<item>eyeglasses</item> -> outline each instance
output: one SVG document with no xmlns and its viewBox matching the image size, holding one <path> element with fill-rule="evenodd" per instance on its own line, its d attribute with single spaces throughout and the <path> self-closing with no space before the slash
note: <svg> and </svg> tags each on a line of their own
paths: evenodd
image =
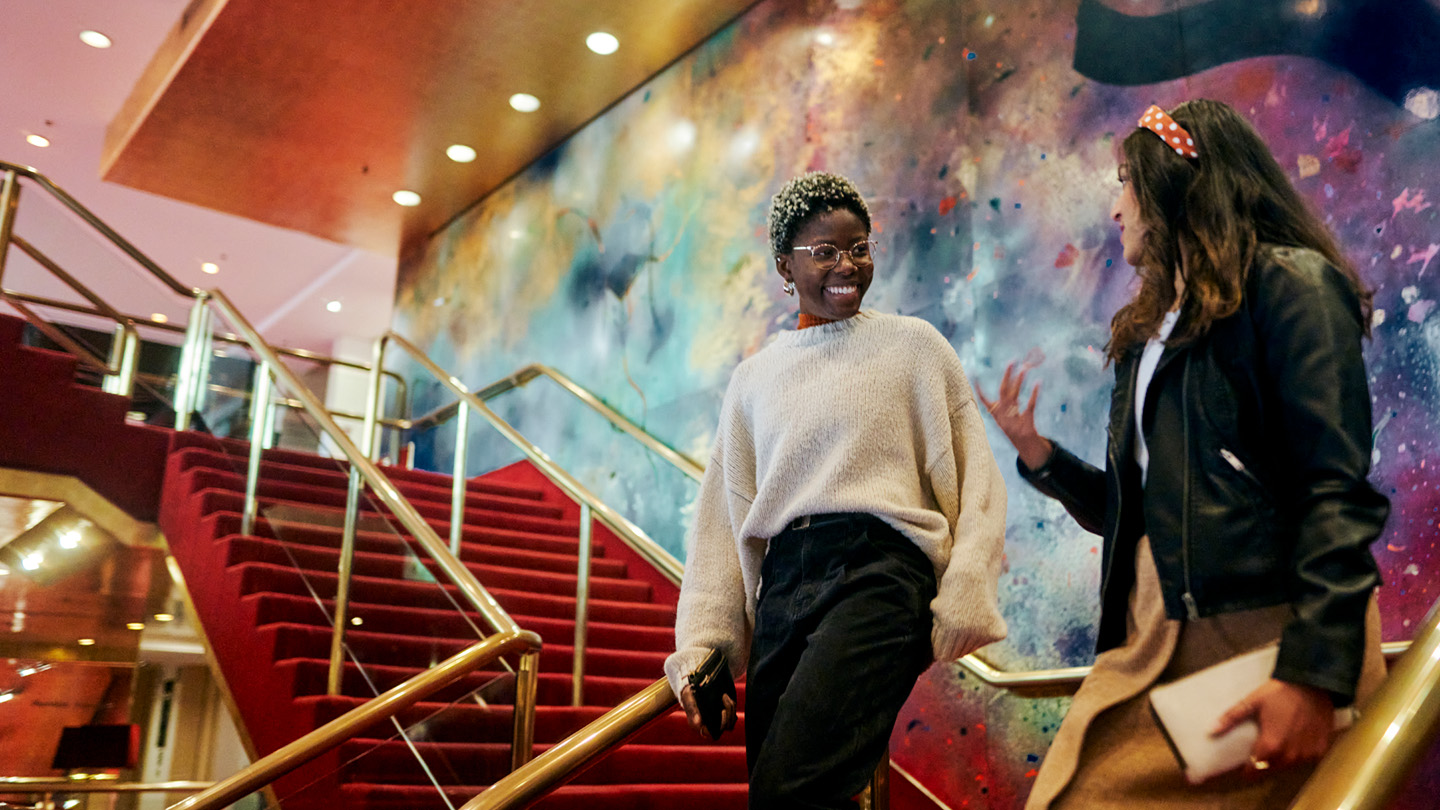
<svg viewBox="0 0 1440 810">
<path fill-rule="evenodd" d="M 809 252 L 813 262 L 818 269 L 825 270 L 831 269 L 838 265 L 841 254 L 846 255 L 856 267 L 873 265 L 873 254 L 876 244 L 874 240 L 864 240 L 855 243 L 847 250 L 843 250 L 832 244 L 824 244 L 805 246 L 794 246 L 793 250 L 804 250 Z"/>
</svg>

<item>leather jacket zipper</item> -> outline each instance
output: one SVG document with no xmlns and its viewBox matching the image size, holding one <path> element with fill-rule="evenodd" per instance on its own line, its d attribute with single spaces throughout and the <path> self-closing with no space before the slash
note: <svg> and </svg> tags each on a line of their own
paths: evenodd
<svg viewBox="0 0 1440 810">
<path fill-rule="evenodd" d="M 1259 480 L 1235 454 L 1227 448 L 1222 447 L 1219 452 L 1222 458 L 1240 475 L 1248 482 L 1257 488 L 1263 491 L 1264 487 Z"/>
<path fill-rule="evenodd" d="M 1113 472 L 1117 491 L 1115 524 L 1117 535 L 1123 525 L 1121 521 L 1123 513 L 1124 495 L 1118 451 L 1119 438 L 1111 432 L 1107 450 L 1110 467 Z M 1138 378 L 1138 362 L 1132 365 L 1128 389 L 1131 393 L 1130 412 L 1134 412 L 1135 389 Z M 1106 594 L 1115 555 L 1111 553 L 1102 573 L 1101 594 Z M 1141 429 L 1137 422 L 1135 430 Z"/>
<path fill-rule="evenodd" d="M 1182 568 L 1185 590 L 1182 597 L 1190 621 L 1198 620 L 1200 616 L 1191 583 L 1189 539 L 1192 449 L 1190 439 L 1191 412 L 1188 392 L 1189 384 L 1190 351 L 1187 351 L 1183 360 L 1182 373 L 1182 415 L 1184 456 L 1183 469 L 1181 531 L 1182 549 Z"/>
</svg>

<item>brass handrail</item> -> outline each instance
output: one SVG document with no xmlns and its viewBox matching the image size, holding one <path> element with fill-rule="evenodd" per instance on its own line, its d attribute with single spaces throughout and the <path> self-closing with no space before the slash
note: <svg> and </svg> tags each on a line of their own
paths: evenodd
<svg viewBox="0 0 1440 810">
<path fill-rule="evenodd" d="M 542 645 L 539 636 L 529 631 L 514 630 L 495 634 L 465 649 L 435 666 L 297 739 L 202 792 L 172 805 L 169 810 L 211 810 L 229 805 L 349 739 L 375 723 L 392 717 L 479 667 L 512 652 L 534 653 Z"/>
<path fill-rule="evenodd" d="M 1433 604 L 1408 653 L 1402 656 L 1367 704 L 1352 728 L 1344 734 L 1324 757 L 1291 806 L 1291 810 L 1381 810 L 1387 806 L 1440 733 L 1440 631 L 1440 600 Z"/>
<path fill-rule="evenodd" d="M 34 168 L 0 161 L 0 172 L 27 177 L 41 186 L 53 197 L 78 216 L 172 291 L 182 296 L 192 298 L 197 296 L 198 290 L 182 284 L 167 273 L 141 251 L 118 234 L 92 212 Z"/>
<path fill-rule="evenodd" d="M 632 696 L 595 721 L 556 744 L 525 765 L 494 783 L 480 794 L 463 805 L 459 810 L 489 810 L 520 806 L 572 778 L 610 748 L 625 741 L 665 714 L 677 703 L 668 681 L 661 679 Z"/>
<path fill-rule="evenodd" d="M 10 300 L 81 314 L 103 317 L 109 317 L 106 313 L 96 308 L 8 289 L 2 289 L 0 295 Z M 336 366 L 369 372 L 370 366 L 363 363 L 296 348 L 274 347 L 277 354 L 304 360 L 325 366 Z M 168 321 L 159 321 L 151 317 L 119 313 L 125 319 L 136 325 L 184 335 L 188 330 L 187 326 Z M 408 403 L 408 385 L 403 376 L 391 371 L 381 372 L 399 388 L 398 402 Z M 246 341 L 239 336 L 229 333 L 216 333 L 211 336 L 212 340 L 235 345 L 246 345 Z M 402 418 L 391 420 L 405 428 L 410 428 L 409 420 Z"/>
<path fill-rule="evenodd" d="M 120 793 L 124 794 L 161 792 L 170 793 L 198 792 L 214 786 L 215 782 L 191 781 L 177 781 L 146 783 L 127 782 L 99 779 L 58 779 L 51 777 L 0 777 L 0 792 L 20 794 Z"/>
<path fill-rule="evenodd" d="M 673 583 L 679 584 L 684 569 L 677 559 L 652 539 L 641 529 L 602 501 L 486 405 L 482 399 L 468 390 L 462 382 L 445 371 L 413 344 L 397 333 L 388 332 L 377 341 L 376 358 L 371 369 L 383 368 L 384 348 L 391 343 L 402 348 L 423 369 L 463 402 L 480 414 L 508 440 L 525 454 L 545 476 L 578 502 L 588 504 L 597 518 L 608 526 L 633 550 Z M 372 381 L 372 406 L 379 397 L 378 388 Z M 363 435 L 373 436 L 373 426 L 367 426 Z"/>
<path fill-rule="evenodd" d="M 614 426 L 632 437 L 697 482 L 703 477 L 704 466 L 667 445 L 617 411 L 591 392 L 558 370 L 542 364 L 529 364 L 508 376 L 473 392 L 475 397 L 486 402 L 504 393 L 524 386 L 538 377 L 546 377 L 606 419 Z M 425 429 L 442 423 L 456 415 L 460 402 L 454 402 L 437 408 L 420 417 L 411 420 L 415 429 Z"/>
<path fill-rule="evenodd" d="M 496 632 L 513 632 L 519 629 L 513 620 L 475 578 L 468 568 L 453 555 L 424 518 L 383 473 L 335 422 L 315 396 L 286 365 L 221 291 L 213 290 L 209 292 L 214 306 L 220 310 L 275 376 L 282 379 L 291 393 L 300 401 L 304 409 L 325 431 L 345 456 L 351 466 L 406 529 L 436 562 L 438 567 L 456 584 L 464 598 Z"/>
</svg>

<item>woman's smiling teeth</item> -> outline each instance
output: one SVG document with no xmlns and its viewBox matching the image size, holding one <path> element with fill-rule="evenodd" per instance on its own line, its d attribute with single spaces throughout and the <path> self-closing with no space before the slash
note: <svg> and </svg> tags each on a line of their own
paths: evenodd
<svg viewBox="0 0 1440 810">
<path fill-rule="evenodd" d="M 830 286 L 825 288 L 825 290 L 828 294 L 835 295 L 846 295 L 855 293 L 858 288 L 854 285 L 849 285 L 845 286 Z"/>
</svg>

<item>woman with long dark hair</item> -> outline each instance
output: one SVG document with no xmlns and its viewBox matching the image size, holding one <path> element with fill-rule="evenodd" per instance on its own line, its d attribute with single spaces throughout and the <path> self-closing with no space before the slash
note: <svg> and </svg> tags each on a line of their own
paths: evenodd
<svg viewBox="0 0 1440 810">
<path fill-rule="evenodd" d="M 706 734 L 693 680 L 716 648 L 724 653 L 735 675 L 746 672 L 745 731 L 751 809 L 850 808 L 887 748 L 895 718 L 918 678 L 936 660 L 951 661 L 1006 634 L 996 601 L 1005 526 L 1006 493 L 974 398 L 955 351 L 937 329 L 923 320 L 860 309 L 877 267 L 869 210 L 850 180 L 815 171 L 787 182 L 772 200 L 768 226 L 776 271 L 799 302 L 798 329 L 783 331 L 736 368 L 724 397 L 711 460 L 701 485 L 677 614 L 677 649 L 664 668 L 695 730 Z M 723 695 L 711 734 L 735 723 L 735 703 Z"/>
<path fill-rule="evenodd" d="M 1369 547 L 1381 532 L 1389 504 L 1367 481 L 1371 458 L 1371 404 L 1360 347 L 1369 325 L 1372 296 L 1250 124 L 1222 102 L 1196 100 L 1167 111 L 1151 106 L 1121 146 L 1120 195 L 1110 215 L 1120 227 L 1124 257 L 1139 273 L 1139 291 L 1113 318 L 1107 355 L 1115 370 L 1105 470 L 1092 466 L 1037 432 L 1034 421 L 1038 384 L 1021 403 L 1026 373 L 1007 368 L 994 400 L 980 399 L 1019 452 L 1018 467 L 1025 480 L 1060 502 L 1083 527 L 1104 537 L 1098 655 L 1038 773 L 1027 808 L 1187 807 L 1262 808 L 1286 807 L 1330 743 L 1337 709 L 1353 705 L 1384 677 L 1374 592 L 1380 580 Z M 1272 678 L 1225 711 L 1214 734 L 1254 721 L 1259 731 L 1245 769 L 1190 785 L 1149 709 L 1150 688 L 1278 641 Z"/>
</svg>

